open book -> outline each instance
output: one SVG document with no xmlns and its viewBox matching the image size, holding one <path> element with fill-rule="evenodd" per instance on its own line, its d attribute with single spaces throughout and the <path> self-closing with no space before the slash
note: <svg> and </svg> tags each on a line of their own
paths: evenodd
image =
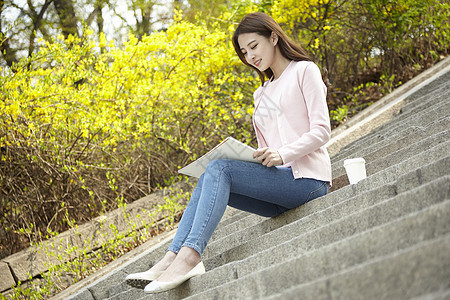
<svg viewBox="0 0 450 300">
<path fill-rule="evenodd" d="M 253 158 L 253 153 L 255 149 L 231 137 L 228 137 L 204 155 L 195 161 L 179 170 L 178 172 L 186 175 L 195 177 L 199 178 L 204 172 L 208 163 L 216 159 L 230 159 L 246 161 L 258 163 L 257 159 Z"/>
</svg>

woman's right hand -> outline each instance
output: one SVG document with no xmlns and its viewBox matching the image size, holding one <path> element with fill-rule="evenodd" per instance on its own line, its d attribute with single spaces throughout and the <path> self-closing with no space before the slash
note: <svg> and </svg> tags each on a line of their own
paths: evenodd
<svg viewBox="0 0 450 300">
<path fill-rule="evenodd" d="M 256 150 L 253 154 L 253 158 L 257 158 L 259 162 L 260 162 L 265 166 L 270 167 L 274 166 L 283 165 L 283 161 L 280 155 L 277 150 L 267 147 L 263 147 L 265 148 L 260 148 Z"/>
</svg>

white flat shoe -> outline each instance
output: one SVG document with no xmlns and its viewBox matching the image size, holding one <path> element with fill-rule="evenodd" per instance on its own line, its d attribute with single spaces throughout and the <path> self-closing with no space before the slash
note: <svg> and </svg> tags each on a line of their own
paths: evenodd
<svg viewBox="0 0 450 300">
<path fill-rule="evenodd" d="M 125 279 L 127 284 L 135 288 L 144 289 L 144 287 L 148 285 L 151 281 L 155 280 L 164 272 L 162 271 L 154 271 L 148 270 L 144 272 L 135 273 L 127 275 Z"/>
<path fill-rule="evenodd" d="M 149 293 L 157 293 L 166 291 L 177 287 L 189 279 L 195 276 L 197 276 L 205 273 L 206 271 L 203 262 L 198 263 L 193 269 L 183 276 L 181 276 L 177 279 L 169 282 L 153 281 L 145 287 L 144 292 Z"/>
</svg>

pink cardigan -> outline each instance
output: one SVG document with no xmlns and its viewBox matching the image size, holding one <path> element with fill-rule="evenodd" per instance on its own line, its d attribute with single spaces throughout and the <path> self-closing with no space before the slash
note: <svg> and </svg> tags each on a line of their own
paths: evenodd
<svg viewBox="0 0 450 300">
<path fill-rule="evenodd" d="M 268 147 L 276 149 L 283 160 L 284 166 L 291 166 L 294 178 L 311 178 L 329 182 L 332 180 L 330 159 L 325 145 L 330 138 L 331 131 L 329 115 L 326 100 L 326 87 L 322 80 L 320 70 L 313 62 L 303 61 L 292 61 L 276 81 L 268 81 L 254 92 L 255 107 L 253 118 L 253 125 L 255 130 L 259 148 Z"/>
</svg>

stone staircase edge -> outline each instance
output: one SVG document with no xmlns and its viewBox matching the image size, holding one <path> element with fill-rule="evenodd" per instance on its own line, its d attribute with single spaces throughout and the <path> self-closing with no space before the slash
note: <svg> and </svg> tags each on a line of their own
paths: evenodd
<svg viewBox="0 0 450 300">
<path fill-rule="evenodd" d="M 70 286 L 66 289 L 49 299 L 56 300 L 70 299 L 77 296 L 80 292 L 96 285 L 114 273 L 120 272 L 121 270 L 129 265 L 134 263 L 139 260 L 144 256 L 158 248 L 168 241 L 172 240 L 176 232 L 177 226 L 173 229 L 156 236 L 150 240 L 106 265 L 101 269 L 82 280 Z M 155 239 L 159 239 L 158 240 L 155 245 Z"/>
<path fill-rule="evenodd" d="M 315 285 L 321 282 L 327 282 L 331 279 L 335 278 L 339 276 L 345 276 L 359 270 L 361 270 L 367 266 L 375 266 L 380 263 L 395 259 L 399 257 L 406 256 L 414 251 L 422 249 L 425 247 L 429 247 L 431 249 L 440 242 L 450 242 L 450 234 L 446 234 L 435 238 L 430 240 L 424 241 L 414 245 L 398 251 L 377 257 L 369 260 L 357 265 L 330 275 L 319 278 L 316 280 L 309 282 L 296 286 L 294 286 L 284 292 L 297 292 L 300 288 Z M 271 295 L 265 299 L 275 299 L 281 296 L 282 292 L 278 294 Z M 291 299 L 290 297 L 285 299 Z"/>
<path fill-rule="evenodd" d="M 368 133 L 372 130 L 391 120 L 394 114 L 400 110 L 404 102 L 407 97 L 428 84 L 437 78 L 450 71 L 450 56 L 449 56 L 402 85 L 398 88 L 351 118 L 342 128 L 338 127 L 333 132 L 330 141 L 325 145 L 331 157 L 335 155 L 345 146 Z M 374 122 L 375 118 L 378 118 L 377 122 Z"/>
</svg>

